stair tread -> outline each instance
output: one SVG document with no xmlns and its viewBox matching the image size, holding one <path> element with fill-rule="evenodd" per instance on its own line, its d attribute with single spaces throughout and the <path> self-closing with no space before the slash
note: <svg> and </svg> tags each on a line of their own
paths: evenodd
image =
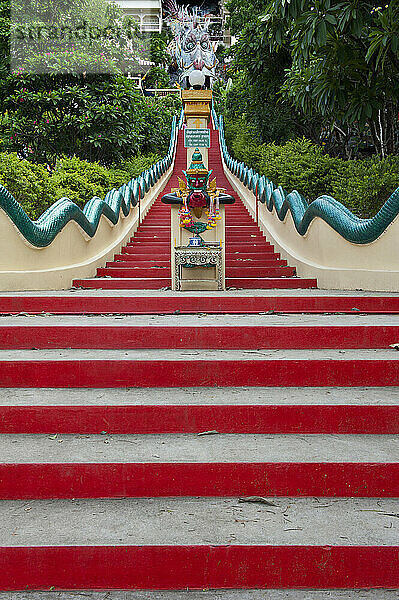
<svg viewBox="0 0 399 600">
<path fill-rule="evenodd" d="M 331 546 L 374 545 L 388 546 L 397 544 L 397 525 L 394 518 L 385 513 L 397 513 L 397 501 L 391 499 L 359 498 L 352 499 L 300 498 L 269 498 L 275 506 L 266 506 L 254 503 L 239 503 L 237 498 L 138 498 L 140 499 L 88 500 L 3 501 L 0 505 L 0 518 L 3 523 L 8 520 L 9 526 L 2 529 L 2 546 L 20 546 L 22 539 L 27 546 L 70 545 L 173 545 L 228 544 L 271 545 L 327 545 Z M 11 511 L 14 515 L 11 523 L 9 516 Z"/>
<path fill-rule="evenodd" d="M 307 361 L 311 360 L 328 361 L 381 361 L 382 365 L 384 361 L 399 362 L 399 353 L 391 349 L 346 349 L 345 351 L 333 349 L 325 349 L 321 350 L 315 349 L 299 350 L 291 349 L 277 350 L 225 350 L 215 349 L 209 350 L 147 349 L 105 349 L 42 349 L 39 354 L 37 350 L 11 350 L 0 351 L 0 362 L 29 361 L 41 362 L 54 361 L 82 361 L 86 360 L 95 361 L 173 361 L 195 362 L 206 361 L 237 361 L 241 362 L 252 361 Z"/>
<path fill-rule="evenodd" d="M 152 435 L 132 434 L 92 435 L 58 434 L 56 439 L 46 434 L 5 434 L 1 434 L 0 464 L 66 463 L 71 464 L 94 463 L 286 463 L 399 463 L 399 440 L 397 435 L 391 434 L 330 434 L 229 434 L 199 436 L 195 433 L 151 434 Z"/>
<path fill-rule="evenodd" d="M 153 591 L 149 590 L 132 590 L 128 591 L 110 590 L 104 599 L 104 592 L 85 590 L 83 600 L 174 600 L 230 600 L 257 600 L 266 594 L 264 589 L 255 589 L 247 590 L 243 589 L 215 590 L 202 589 L 198 590 L 190 589 L 189 591 L 183 590 L 178 591 L 172 590 Z M 397 590 L 393 589 L 341 590 L 322 589 L 318 590 L 280 589 L 267 589 L 267 600 L 397 600 Z M 24 592 L 8 592 L 4 594 L 0 593 L 0 600 L 54 600 L 54 591 L 50 592 L 43 591 L 37 592 L 29 590 L 29 596 Z M 71 591 L 67 592 L 57 591 L 56 600 L 82 600 L 82 593 Z"/>
<path fill-rule="evenodd" d="M 0 406 L 118 406 L 130 406 L 185 405 L 189 406 L 208 405 L 234 405 L 279 406 L 358 405 L 362 406 L 399 405 L 399 387 L 299 387 L 295 388 L 273 387 L 245 387 L 213 388 L 204 387 L 202 388 L 136 388 L 132 390 L 124 388 L 105 389 L 101 388 L 71 388 L 67 390 L 56 388 L 0 388 Z"/>
<path fill-rule="evenodd" d="M 23 326 L 46 327 L 69 327 L 73 326 L 86 327 L 144 327 L 230 327 L 331 327 L 395 327 L 399 327 L 399 314 L 377 315 L 357 314 L 346 314 L 308 314 L 292 315 L 288 314 L 218 315 L 207 314 L 197 315 L 180 314 L 176 315 L 95 315 L 91 316 L 83 315 L 64 315 L 60 316 L 48 314 L 27 316 L 23 315 L 3 316 L 0 321 L 0 331 L 4 328 Z"/>
</svg>

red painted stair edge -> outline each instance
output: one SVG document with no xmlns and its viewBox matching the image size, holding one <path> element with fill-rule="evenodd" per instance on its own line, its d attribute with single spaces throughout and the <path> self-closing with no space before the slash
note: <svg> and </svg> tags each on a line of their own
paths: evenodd
<svg viewBox="0 0 399 600">
<path fill-rule="evenodd" d="M 287 462 L 191 463 L 183 462 L 167 463 L 0 463 L 0 500 L 27 499 L 44 499 L 154 497 L 215 497 L 256 496 L 321 497 L 399 497 L 399 463 L 301 462 Z"/>
<path fill-rule="evenodd" d="M 56 590 L 99 589 L 204 589 L 249 588 L 338 589 L 395 588 L 399 586 L 398 546 L 340 546 L 214 545 L 158 546 L 64 546 L 6 547 L 0 548 L 0 588 L 4 590 L 27 590 L 52 588 Z"/>
<path fill-rule="evenodd" d="M 370 297 L 362 296 L 257 296 L 250 297 L 236 296 L 210 296 L 202 295 L 185 297 L 159 296 L 94 296 L 89 293 L 84 296 L 77 295 L 61 296 L 0 296 L 0 314 L 36 313 L 47 312 L 57 314 L 98 314 L 109 313 L 142 314 L 172 313 L 178 310 L 182 313 L 190 314 L 200 312 L 206 312 L 210 314 L 252 314 L 272 310 L 277 312 L 306 313 L 344 312 L 354 314 L 358 312 L 384 314 L 399 313 L 399 297 L 381 296 Z"/>
<path fill-rule="evenodd" d="M 60 434 L 99 434 L 105 430 L 108 434 L 147 434 L 198 433 L 203 431 L 216 430 L 220 433 L 319 434 L 399 434 L 399 406 L 389 405 L 221 405 L 128 405 L 70 406 L 60 405 L 58 406 L 0 406 L 0 434 L 48 434 L 56 432 Z"/>
<path fill-rule="evenodd" d="M 63 348 L 90 349 L 233 349 L 369 349 L 388 348 L 393 340 L 399 340 L 399 326 L 265 326 L 204 326 L 200 327 L 174 326 L 84 326 L 10 326 L 2 327 L 0 321 L 0 349 Z"/>
<path fill-rule="evenodd" d="M 367 386 L 372 387 L 397 386 L 399 379 L 399 360 L 284 360 L 272 360 L 176 360 L 42 360 L 1 361 L 0 387 L 41 387 L 72 388 L 87 387 L 93 388 L 152 387 L 202 387 L 271 386 L 299 387 L 304 386 Z"/>
</svg>

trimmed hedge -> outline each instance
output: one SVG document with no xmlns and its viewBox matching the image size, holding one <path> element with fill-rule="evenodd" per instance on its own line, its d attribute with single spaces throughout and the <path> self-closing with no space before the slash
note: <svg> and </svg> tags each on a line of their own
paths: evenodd
<svg viewBox="0 0 399 600">
<path fill-rule="evenodd" d="M 67 197 L 82 208 L 92 197 L 97 196 L 102 199 L 110 189 L 119 187 L 137 176 L 160 159 L 160 155 L 152 154 L 145 156 L 138 156 L 109 168 L 74 157 L 61 159 L 57 161 L 56 167 L 51 174 L 42 166 L 19 158 L 16 153 L 0 153 L 0 182 L 15 198 L 22 206 L 30 218 L 35 220 L 57 200 L 63 197 Z"/>
<path fill-rule="evenodd" d="M 226 138 L 232 156 L 271 180 L 276 185 L 280 185 L 287 191 L 297 190 L 310 202 L 322 195 L 329 195 L 339 201 L 360 217 L 371 217 L 377 212 L 399 185 L 399 156 L 390 156 L 384 159 L 375 157 L 347 161 L 324 154 L 321 147 L 304 138 L 289 141 L 283 145 L 269 144 L 257 144 L 255 132 L 243 121 L 234 124 L 226 123 Z"/>
</svg>

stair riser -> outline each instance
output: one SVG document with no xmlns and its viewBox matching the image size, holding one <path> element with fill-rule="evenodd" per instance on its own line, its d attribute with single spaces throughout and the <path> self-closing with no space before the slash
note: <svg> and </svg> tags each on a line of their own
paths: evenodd
<svg viewBox="0 0 399 600">
<path fill-rule="evenodd" d="M 361 360 L 221 360 L 176 361 L 164 360 L 123 361 L 123 365 L 118 360 L 69 360 L 49 361 L 31 360 L 29 361 L 5 361 L 1 362 L 0 387 L 54 387 L 59 388 L 80 387 L 103 388 L 138 387 L 190 387 L 281 386 L 290 387 L 313 386 L 365 386 L 376 387 L 397 385 L 399 373 L 399 361 Z"/>
<path fill-rule="evenodd" d="M 129 242 L 126 247 L 138 248 L 142 247 L 150 248 L 159 249 L 163 248 L 168 249 L 170 248 L 170 240 L 159 240 L 161 239 L 154 240 L 134 240 L 133 242 Z"/>
<path fill-rule="evenodd" d="M 147 268 L 149 269 L 132 267 L 130 268 L 103 268 L 97 269 L 97 275 L 100 277 L 132 278 L 136 277 L 141 278 L 155 278 L 170 277 L 170 268 Z"/>
<path fill-rule="evenodd" d="M 28 349 L 32 348 L 43 349 L 47 348 L 128 349 L 252 349 L 368 349 L 387 348 L 393 339 L 399 339 L 399 327 L 393 326 L 336 326 L 328 327 L 322 326 L 314 327 L 298 326 L 294 327 L 240 326 L 197 327 L 171 326 L 153 327 L 139 326 L 22 326 L 4 327 L 0 327 L 0 349 Z"/>
<path fill-rule="evenodd" d="M 228 247 L 226 249 L 226 260 L 230 258 L 239 259 L 244 259 L 249 258 L 262 260 L 263 257 L 268 259 L 275 258 L 279 258 L 281 254 L 273 252 L 273 246 L 267 246 L 262 249 L 255 252 L 241 252 L 235 251 Z"/>
<path fill-rule="evenodd" d="M 147 589 L 159 590 L 178 589 L 190 589 L 299 588 L 310 589 L 353 588 L 362 589 L 399 587 L 399 574 L 397 548 L 390 546 L 253 546 L 228 544 L 223 546 L 213 545 L 178 546 L 124 546 L 6 547 L 0 548 L 0 559 L 2 566 L 0 574 L 0 589 L 8 590 L 45 589 L 52 588 L 68 590 Z"/>
<path fill-rule="evenodd" d="M 181 497 L 285 496 L 348 497 L 399 497 L 399 463 L 393 463 L 222 463 L 38 463 L 0 464 L 0 500 L 43 499 L 146 497 Z"/>
<path fill-rule="evenodd" d="M 0 314 L 17 314 L 21 312 L 36 314 L 43 312 L 58 314 L 106 314 L 111 313 L 142 314 L 173 313 L 177 310 L 184 314 L 205 312 L 209 314 L 255 314 L 271 310 L 275 311 L 295 314 L 302 313 L 341 313 L 356 314 L 360 313 L 379 314 L 399 314 L 399 298 L 391 297 L 330 297 L 326 296 L 290 297 L 234 297 L 222 296 L 160 297 L 95 297 L 88 295 L 82 296 L 0 296 Z M 357 311 L 351 309 L 356 307 Z"/>
<path fill-rule="evenodd" d="M 240 245 L 245 247 L 249 245 L 256 244 L 260 247 L 264 247 L 266 246 L 274 248 L 270 243 L 266 241 L 265 237 L 260 234 L 255 237 L 251 237 L 240 234 L 236 234 L 238 235 L 226 236 L 226 243 L 236 245 Z"/>
<path fill-rule="evenodd" d="M 268 279 L 254 278 L 255 279 L 245 278 L 240 279 L 230 278 L 226 278 L 226 288 L 247 289 L 307 289 L 316 288 L 317 284 L 316 280 L 299 279 L 291 278 L 284 278 L 276 279 L 272 278 Z"/>
<path fill-rule="evenodd" d="M 287 266 L 287 260 L 280 260 L 277 258 L 270 258 L 268 257 L 263 259 L 258 257 L 255 259 L 245 260 L 237 257 L 234 259 L 229 258 L 226 262 L 226 268 L 230 267 L 251 268 L 259 268 L 276 267 Z"/>
<path fill-rule="evenodd" d="M 259 251 L 262 252 L 269 248 L 271 252 L 274 252 L 274 247 L 269 245 L 265 242 L 250 242 L 246 243 L 230 241 L 226 240 L 226 251 L 228 252 L 251 253 L 255 253 Z"/>
<path fill-rule="evenodd" d="M 99 268 L 96 274 L 100 277 L 132 278 L 130 277 L 171 277 L 170 268 L 150 268 L 146 269 L 133 266 L 120 266 L 116 264 L 116 267 Z M 271 277 L 275 278 L 284 277 L 292 277 L 295 273 L 295 269 L 290 267 L 263 268 L 249 267 L 229 267 L 226 273 L 227 277 L 249 277 L 264 278 Z"/>
<path fill-rule="evenodd" d="M 255 278 L 280 277 L 291 277 L 295 275 L 295 268 L 282 266 L 260 268 L 250 265 L 244 267 L 242 266 L 226 267 L 226 278 L 250 278 L 257 277 Z"/>
<path fill-rule="evenodd" d="M 234 233 L 238 233 L 246 235 L 250 235 L 254 233 L 255 233 L 259 234 L 260 232 L 258 227 L 252 224 L 248 223 L 248 225 L 243 223 L 238 224 L 236 225 L 230 222 L 229 222 L 227 223 L 226 224 L 226 234 Z"/>
<path fill-rule="evenodd" d="M 132 256 L 128 254 L 120 254 L 115 256 L 113 262 L 106 263 L 106 266 L 110 266 L 112 265 L 117 266 L 122 263 L 126 263 L 126 265 L 136 265 L 142 268 L 156 266 L 170 267 L 170 259 L 166 256 L 159 260 L 155 259 L 150 259 L 144 255 Z"/>
<path fill-rule="evenodd" d="M 169 232 L 167 235 L 160 233 L 162 234 L 150 234 L 140 233 L 136 235 L 129 241 L 132 243 L 139 241 L 147 241 L 151 242 L 156 241 L 166 241 L 170 242 L 171 238 Z"/>
<path fill-rule="evenodd" d="M 133 246 L 127 246 L 121 249 L 123 254 L 144 254 L 149 255 L 150 258 L 154 258 L 155 261 L 158 256 L 168 256 L 170 259 L 170 245 L 168 248 L 167 246 L 160 248 L 156 248 L 157 252 L 150 252 L 149 247 L 140 247 L 140 245 Z"/>
<path fill-rule="evenodd" d="M 311 405 L 251 405 L 247 406 L 237 405 L 210 406 L 194 405 L 182 406 L 178 405 L 80 406 L 0 406 L 0 434 L 51 434 L 56 431 L 60 434 L 100 434 L 106 427 L 107 435 L 120 434 L 153 434 L 196 433 L 213 430 L 226 434 L 390 434 L 399 434 L 399 407 L 391 405 L 380 406 L 342 405 L 329 406 Z"/>
<path fill-rule="evenodd" d="M 166 279 L 155 278 L 151 279 L 150 278 L 144 279 L 137 278 L 137 280 L 131 279 L 121 280 L 117 280 L 110 278 L 112 279 L 82 280 L 75 280 L 73 283 L 74 287 L 85 289 L 138 289 L 136 290 L 145 289 L 156 289 L 158 290 L 166 287 L 170 287 L 171 283 L 170 278 Z"/>
</svg>

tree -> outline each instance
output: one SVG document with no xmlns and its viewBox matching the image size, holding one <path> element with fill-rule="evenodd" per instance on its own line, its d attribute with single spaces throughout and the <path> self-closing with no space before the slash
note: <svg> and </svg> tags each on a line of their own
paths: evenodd
<svg viewBox="0 0 399 600">
<path fill-rule="evenodd" d="M 291 66 L 292 60 L 288 45 L 281 45 L 277 48 L 272 48 L 264 31 L 265 27 L 260 19 L 267 5 L 265 0 L 250 0 L 244 3 L 239 0 L 230 0 L 227 4 L 230 13 L 229 24 L 232 34 L 238 38 L 237 42 L 230 51 L 232 61 L 229 65 L 228 73 L 233 79 L 233 85 L 225 100 L 227 115 L 234 119 L 239 119 L 243 116 L 259 137 L 261 142 L 284 142 L 294 137 L 305 135 L 316 141 L 320 131 L 320 118 L 306 117 L 300 108 L 294 107 L 292 102 L 279 95 L 284 82 L 285 73 Z"/>
<path fill-rule="evenodd" d="M 3 128 L 3 134 L 7 142 L 7 150 L 17 152 L 19 156 L 34 162 L 54 165 L 57 159 L 63 156 L 73 156 L 107 165 L 129 158 L 140 152 L 165 151 L 168 143 L 171 119 L 177 108 L 176 100 L 172 98 L 149 99 L 142 96 L 132 81 L 121 75 L 34 75 L 12 74 L 4 81 L 0 94 L 0 101 L 8 116 Z"/>
<path fill-rule="evenodd" d="M 288 40 L 293 65 L 287 71 L 282 93 L 288 96 L 294 104 L 308 114 L 318 111 L 332 123 L 338 119 L 346 126 L 356 125 L 363 130 L 368 126 L 376 148 L 382 156 L 399 150 L 396 142 L 399 99 L 399 0 L 389 0 L 384 8 L 369 0 L 349 0 L 345 1 L 323 0 L 270 0 L 259 23 L 259 35 L 267 40 L 270 51 L 286 48 Z"/>
</svg>

